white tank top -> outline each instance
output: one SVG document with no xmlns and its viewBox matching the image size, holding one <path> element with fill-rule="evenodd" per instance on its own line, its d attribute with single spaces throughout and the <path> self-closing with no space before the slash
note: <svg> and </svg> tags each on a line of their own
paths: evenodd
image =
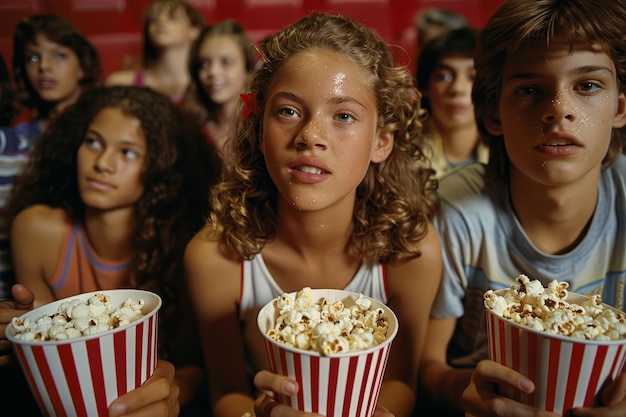
<svg viewBox="0 0 626 417">
<path fill-rule="evenodd" d="M 251 259 L 242 262 L 242 278 L 239 318 L 247 349 L 247 366 L 252 376 L 260 369 L 270 369 L 266 356 L 263 338 L 257 326 L 257 316 L 260 309 L 273 299 L 285 293 L 277 284 L 269 272 L 260 254 Z M 386 303 L 388 299 L 387 297 L 384 265 L 376 264 L 370 268 L 363 263 L 356 274 L 343 290 L 359 293 Z"/>
</svg>

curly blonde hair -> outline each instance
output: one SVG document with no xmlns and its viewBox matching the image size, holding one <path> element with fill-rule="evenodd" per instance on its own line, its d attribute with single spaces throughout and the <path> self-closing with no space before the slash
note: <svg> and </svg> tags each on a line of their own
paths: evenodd
<svg viewBox="0 0 626 417">
<path fill-rule="evenodd" d="M 419 105 L 420 95 L 408 70 L 395 64 L 391 53 L 381 39 L 365 26 L 348 17 L 314 12 L 262 42 L 261 48 L 264 64 L 249 80 L 249 89 L 256 94 L 256 103 L 260 111 L 240 120 L 236 128 L 234 140 L 230 141 L 232 159 L 225 165 L 220 183 L 212 188 L 209 224 L 221 233 L 221 240 L 245 259 L 253 258 L 274 237 L 277 223 L 277 190 L 268 173 L 263 156 L 259 148 L 259 136 L 262 131 L 262 121 L 268 88 L 279 74 L 283 64 L 300 52 L 318 48 L 330 50 L 344 55 L 372 73 L 371 86 L 376 95 L 379 116 L 378 127 L 394 133 L 394 148 L 387 159 L 379 164 L 370 164 L 364 179 L 358 187 L 353 219 L 354 225 L 346 250 L 370 265 L 377 262 L 395 263 L 400 260 L 420 256 L 419 242 L 425 235 L 434 207 L 428 196 L 436 187 L 429 164 L 422 149 L 422 132 L 423 113 Z"/>
</svg>

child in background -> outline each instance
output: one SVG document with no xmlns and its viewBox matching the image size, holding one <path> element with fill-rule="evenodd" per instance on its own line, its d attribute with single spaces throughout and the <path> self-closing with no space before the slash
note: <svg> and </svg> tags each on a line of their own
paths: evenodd
<svg viewBox="0 0 626 417">
<path fill-rule="evenodd" d="M 33 113 L 35 119 L 15 125 L 15 130 L 31 142 L 37 140 L 49 125 L 65 108 L 74 103 L 83 92 L 98 85 L 100 81 L 101 69 L 99 58 L 96 50 L 83 34 L 71 23 L 57 15 L 37 15 L 24 18 L 16 26 L 13 38 L 13 71 L 19 99 L 25 107 Z"/>
<path fill-rule="evenodd" d="M 189 131 L 180 112 L 168 98 L 145 87 L 111 87 L 93 90 L 82 95 L 78 102 L 58 117 L 35 148 L 31 162 L 16 184 L 8 206 L 12 255 L 18 284 L 13 287 L 14 303 L 5 303 L 0 316 L 4 321 L 0 329 L 3 338 L 6 323 L 29 307 L 42 305 L 57 299 L 91 291 L 130 287 L 147 289 L 158 293 L 163 300 L 159 340 L 160 357 L 176 365 L 176 379 L 167 392 L 150 378 L 138 391 L 115 401 L 110 407 L 111 415 L 120 415 L 143 406 L 156 411 L 159 402 L 171 408 L 171 415 L 177 415 L 179 387 L 181 405 L 191 400 L 202 378 L 201 355 L 193 318 L 181 276 L 183 251 L 190 237 L 201 228 L 208 211 L 207 190 L 217 175 L 219 159 L 210 149 L 200 132 Z"/>
<path fill-rule="evenodd" d="M 245 84 L 257 61 L 256 49 L 240 24 L 234 21 L 229 20 L 205 27 L 192 48 L 189 72 L 192 76 L 192 81 L 184 103 L 184 108 L 194 114 L 198 121 L 204 128 L 205 133 L 209 141 L 223 156 L 224 144 L 231 128 L 235 122 L 234 112 Z"/>
<path fill-rule="evenodd" d="M 402 323 L 394 343 L 378 403 L 380 416 L 390 410 L 396 417 L 407 416 L 413 408 L 419 361 L 430 309 L 441 277 L 441 247 L 430 222 L 433 206 L 427 194 L 433 190 L 432 170 L 424 168 L 427 162 L 421 148 L 421 113 L 418 94 L 408 70 L 396 66 L 384 42 L 369 29 L 347 17 L 314 13 L 274 35 L 261 46 L 264 66 L 252 74 L 245 107 L 236 129 L 235 140 L 228 144 L 231 157 L 211 195 L 212 210 L 206 227 L 191 240 L 185 255 L 186 279 L 200 326 L 215 416 L 239 416 L 252 411 L 259 392 L 251 388 L 252 375 L 259 370 L 257 388 L 263 392 L 282 385 L 297 388 L 292 380 L 269 373 L 263 340 L 255 321 L 261 307 L 279 295 L 306 287 L 347 289 L 386 302 Z M 277 405 L 270 396 L 261 395 L 256 410 L 257 417 L 268 411 L 294 413 L 289 407 Z"/>
<path fill-rule="evenodd" d="M 140 68 L 117 71 L 109 75 L 106 80 L 106 85 L 124 85 L 147 86 L 169 97 L 174 103 L 181 103 L 190 82 L 190 75 L 188 69 L 189 56 L 191 45 L 198 36 L 205 23 L 203 17 L 200 12 L 184 0 L 154 0 L 148 6 L 144 14 L 142 60 Z"/>
<path fill-rule="evenodd" d="M 416 14 L 413 19 L 413 23 L 416 30 L 417 44 L 418 54 L 425 45 L 433 39 L 445 33 L 450 30 L 456 30 L 467 26 L 467 19 L 462 15 L 447 9 L 437 8 L 431 8 Z"/>
<path fill-rule="evenodd" d="M 572 292 L 600 295 L 605 303 L 624 309 L 626 269 L 626 161 L 617 130 L 626 124 L 626 3 L 609 0 L 507 0 L 482 30 L 475 56 L 476 73 L 473 96 L 480 131 L 488 137 L 491 155 L 487 166 L 476 164 L 455 171 L 439 182 L 441 209 L 435 223 L 443 244 L 444 278 L 433 310 L 421 370 L 421 385 L 435 402 L 438 416 L 451 406 L 461 415 L 528 416 L 540 411 L 497 394 L 493 389 L 497 382 L 529 394 L 534 390 L 533 380 L 486 359 L 487 341 L 482 294 L 487 290 L 509 287 L 520 272 L 547 285 L 552 280 L 567 281 Z M 597 408 L 573 410 L 573 416 L 625 415 L 626 411 L 626 373 L 622 375 L 599 396 Z"/>
<path fill-rule="evenodd" d="M 417 59 L 417 76 L 418 88 L 423 93 L 421 105 L 429 112 L 429 117 L 425 126 L 425 130 L 429 137 L 431 147 L 429 157 L 438 178 L 455 168 L 475 162 L 487 163 L 488 157 L 488 149 L 481 141 L 474 115 L 471 93 L 475 73 L 473 56 L 476 46 L 478 31 L 472 28 L 464 28 L 449 31 L 427 43 Z"/>
<path fill-rule="evenodd" d="M 20 173 L 27 160 L 30 149 L 28 141 L 22 136 L 17 134 L 14 129 L 9 127 L 13 119 L 19 112 L 16 106 L 15 94 L 4 58 L 0 53 L 0 209 L 5 208 L 6 200 L 15 179 Z M 10 288 L 14 281 L 14 276 L 10 258 L 8 233 L 2 231 L 1 218 L 0 219 L 0 301 L 11 298 Z"/>
</svg>

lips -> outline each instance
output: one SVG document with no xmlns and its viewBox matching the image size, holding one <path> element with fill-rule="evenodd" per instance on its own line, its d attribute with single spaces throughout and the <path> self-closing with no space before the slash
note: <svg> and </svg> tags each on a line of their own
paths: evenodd
<svg viewBox="0 0 626 417">
<path fill-rule="evenodd" d="M 39 80 L 38 85 L 39 85 L 41 89 L 51 89 L 55 87 L 56 87 L 56 80 L 49 78 L 43 78 Z"/>
<path fill-rule="evenodd" d="M 296 170 L 305 173 L 311 174 L 315 174 L 319 175 L 325 173 L 322 169 L 316 167 L 310 166 L 297 166 L 299 167 L 294 167 L 293 170 Z"/>
<path fill-rule="evenodd" d="M 577 139 L 576 137 L 566 132 L 553 132 L 546 135 L 542 138 L 541 142 L 536 145 L 537 148 L 542 147 L 559 147 L 570 146 L 581 147 L 582 145 Z"/>
</svg>

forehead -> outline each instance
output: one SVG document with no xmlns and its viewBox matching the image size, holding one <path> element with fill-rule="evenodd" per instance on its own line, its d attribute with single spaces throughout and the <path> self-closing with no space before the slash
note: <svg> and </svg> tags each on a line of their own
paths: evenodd
<svg viewBox="0 0 626 417">
<path fill-rule="evenodd" d="M 213 51 L 213 50 L 223 52 L 239 53 L 243 53 L 240 48 L 238 42 L 233 35 L 223 34 L 216 34 L 207 37 L 203 40 L 201 44 L 199 49 L 199 53 L 207 53 Z"/>
<path fill-rule="evenodd" d="M 316 48 L 310 50 L 299 52 L 285 60 L 277 76 L 276 81 L 290 75 L 300 75 L 306 72 L 306 78 L 314 77 L 319 81 L 322 79 L 330 79 L 335 80 L 340 78 L 345 81 L 358 82 L 372 86 L 375 78 L 373 73 L 367 69 L 359 65 L 353 60 L 344 54 L 323 48 Z"/>
<path fill-rule="evenodd" d="M 516 72 L 523 70 L 537 68 L 544 68 L 558 61 L 563 62 L 567 61 L 584 65 L 602 65 L 614 70 L 615 66 L 612 58 L 608 55 L 600 44 L 596 43 L 592 44 L 587 42 L 582 41 L 570 42 L 561 37 L 552 39 L 549 43 L 543 42 L 538 42 L 528 45 L 522 47 L 511 56 L 505 68 L 505 72 Z"/>
</svg>

